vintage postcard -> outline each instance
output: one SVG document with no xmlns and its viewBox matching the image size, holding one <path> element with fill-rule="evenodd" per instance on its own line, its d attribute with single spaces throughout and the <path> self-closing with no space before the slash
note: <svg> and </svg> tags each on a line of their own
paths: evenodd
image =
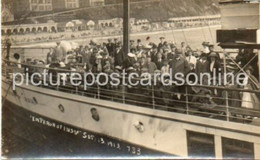
<svg viewBox="0 0 260 160">
<path fill-rule="evenodd" d="M 1 0 L 1 7 L 1 53 L 1 97 L 2 125 L 1 154 L 3 159 L 19 158 L 32 159 L 46 158 L 51 159 L 116 159 L 121 158 L 134 159 L 230 159 L 260 159 L 260 4 L 258 0 Z"/>
</svg>

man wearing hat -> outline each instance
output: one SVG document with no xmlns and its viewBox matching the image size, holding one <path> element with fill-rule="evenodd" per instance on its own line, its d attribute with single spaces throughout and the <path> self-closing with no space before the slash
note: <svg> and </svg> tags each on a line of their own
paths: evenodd
<svg viewBox="0 0 260 160">
<path fill-rule="evenodd" d="M 208 45 L 209 49 L 209 55 L 214 52 L 217 56 L 218 60 L 220 60 L 220 56 L 219 53 L 215 52 L 214 49 L 214 44 L 210 44 Z"/>
<path fill-rule="evenodd" d="M 130 46 L 129 44 L 130 48 L 130 52 L 132 52 L 132 53 L 136 51 L 136 46 L 134 44 L 135 41 L 134 40 L 130 40 Z"/>
<path fill-rule="evenodd" d="M 61 46 L 61 42 L 58 42 L 56 43 L 57 45 L 54 50 L 55 50 L 54 52 L 54 56 L 56 59 L 54 60 L 60 62 L 65 60 L 65 53 L 63 52 L 63 48 Z"/>
<path fill-rule="evenodd" d="M 164 43 L 165 39 L 164 37 L 160 37 L 160 43 L 158 45 L 158 50 L 159 50 L 164 47 Z"/>
<path fill-rule="evenodd" d="M 119 44 L 117 46 L 116 44 L 116 49 L 114 57 L 114 62 L 115 66 L 122 66 L 123 64 L 123 60 L 124 62 L 123 55 L 124 57 L 123 52 L 122 46 L 123 45 Z"/>
<path fill-rule="evenodd" d="M 218 76 L 219 72 L 220 67 L 221 69 L 221 63 L 220 65 L 219 59 L 217 53 L 213 52 L 212 51 L 209 55 L 209 64 L 210 62 L 209 66 L 210 72 L 212 76 L 214 75 Z M 214 77 L 212 78 L 216 78 L 218 77 Z M 214 73 L 215 70 L 215 75 Z"/>
<path fill-rule="evenodd" d="M 54 48 L 51 47 L 50 50 L 47 55 L 47 59 L 46 60 L 47 64 L 50 64 L 54 62 L 55 61 L 54 52 Z"/>
<path fill-rule="evenodd" d="M 170 73 L 170 69 L 169 71 L 170 67 L 168 63 L 169 62 L 165 60 L 163 63 L 163 66 L 161 68 L 161 73 L 164 74 Z"/>
<path fill-rule="evenodd" d="M 115 45 L 116 44 L 112 43 L 112 41 L 109 37 L 108 42 L 106 45 L 107 51 L 108 49 L 109 56 L 112 56 L 113 58 Z"/>
<path fill-rule="evenodd" d="M 137 42 L 137 46 L 136 47 L 137 51 L 140 51 L 141 50 L 143 46 L 141 42 L 141 39 L 138 39 Z"/>
<path fill-rule="evenodd" d="M 162 54 L 160 53 L 158 53 L 156 57 L 155 63 L 158 69 L 160 70 L 162 68 L 163 64 Z"/>
<path fill-rule="evenodd" d="M 199 60 L 197 60 L 195 71 L 195 73 L 196 73 L 199 78 L 201 74 L 206 73 L 210 73 L 209 67 L 209 63 L 207 54 L 206 53 L 202 53 Z M 207 76 L 203 76 L 202 82 L 201 83 L 205 85 L 209 84 L 208 83 L 208 81 Z M 199 80 L 200 82 L 200 79 Z"/>
<path fill-rule="evenodd" d="M 209 46 L 209 42 L 205 42 L 205 40 L 202 44 L 203 48 L 203 51 L 202 52 L 206 54 L 209 54 L 210 53 Z"/>
<path fill-rule="evenodd" d="M 182 73 L 184 76 L 190 71 L 190 67 L 187 61 L 182 55 L 182 54 L 181 50 L 177 50 L 176 53 L 176 55 L 170 63 L 170 65 L 169 63 L 171 70 L 172 68 L 172 76 L 174 80 L 176 74 L 178 73 Z"/>
<path fill-rule="evenodd" d="M 150 74 L 154 74 L 155 70 L 157 70 L 157 67 L 155 63 L 151 61 L 151 56 L 148 56 L 147 59 L 147 63 L 148 71 Z"/>
<path fill-rule="evenodd" d="M 135 57 L 134 59 L 135 55 L 132 53 L 128 53 L 126 58 L 123 63 L 123 68 L 126 69 L 130 67 L 132 67 L 135 62 Z"/>
</svg>

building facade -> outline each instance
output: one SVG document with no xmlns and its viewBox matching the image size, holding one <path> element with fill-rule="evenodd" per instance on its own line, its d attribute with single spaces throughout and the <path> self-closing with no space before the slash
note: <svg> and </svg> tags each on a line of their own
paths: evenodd
<svg viewBox="0 0 260 160">
<path fill-rule="evenodd" d="M 105 0 L 90 0 L 90 5 L 93 6 L 97 6 L 104 5 L 105 4 Z"/>
<path fill-rule="evenodd" d="M 14 9 L 13 10 L 14 14 L 14 18 L 17 19 L 21 18 L 33 12 L 48 12 L 53 11 L 53 12 L 57 11 L 61 11 L 63 10 L 79 8 L 86 7 L 90 6 L 91 4 L 95 5 L 96 4 L 103 4 L 104 2 L 104 0 L 13 0 L 12 3 Z"/>
<path fill-rule="evenodd" d="M 52 0 L 29 0 L 30 10 L 31 11 L 38 12 L 51 11 L 53 10 L 52 5 Z"/>
</svg>

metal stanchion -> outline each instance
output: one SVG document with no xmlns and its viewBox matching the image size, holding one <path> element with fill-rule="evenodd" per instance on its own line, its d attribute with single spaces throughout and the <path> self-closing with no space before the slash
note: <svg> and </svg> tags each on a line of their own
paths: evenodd
<svg viewBox="0 0 260 160">
<path fill-rule="evenodd" d="M 230 115 L 229 111 L 229 107 L 228 96 L 228 92 L 226 89 L 225 94 L 225 98 L 226 112 L 226 120 L 229 121 L 229 113 Z M 223 52 L 224 56 L 223 60 L 224 64 L 224 74 L 225 76 L 227 72 L 226 65 L 226 52 L 224 48 Z"/>
<path fill-rule="evenodd" d="M 155 109 L 155 101 L 154 90 L 154 86 L 152 84 L 152 101 L 153 109 Z"/>
<path fill-rule="evenodd" d="M 125 87 L 126 86 L 122 85 L 122 100 L 125 105 Z"/>
<path fill-rule="evenodd" d="M 186 102 L 186 114 L 189 114 L 189 110 L 188 97 L 188 91 L 187 86 L 185 86 L 185 90 Z"/>
<path fill-rule="evenodd" d="M 97 99 L 100 99 L 100 86 L 98 84 L 97 89 L 98 89 L 97 92 Z"/>
</svg>

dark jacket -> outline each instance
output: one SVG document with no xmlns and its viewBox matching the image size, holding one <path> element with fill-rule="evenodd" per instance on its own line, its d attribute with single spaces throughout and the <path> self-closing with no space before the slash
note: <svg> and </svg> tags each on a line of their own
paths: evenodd
<svg viewBox="0 0 260 160">
<path fill-rule="evenodd" d="M 170 63 L 170 67 L 172 70 L 172 75 L 173 77 L 171 78 L 175 79 L 175 75 L 178 73 L 183 73 L 185 77 L 186 75 L 190 70 L 190 67 L 186 59 L 182 57 L 181 57 L 178 59 L 174 58 Z"/>
</svg>

